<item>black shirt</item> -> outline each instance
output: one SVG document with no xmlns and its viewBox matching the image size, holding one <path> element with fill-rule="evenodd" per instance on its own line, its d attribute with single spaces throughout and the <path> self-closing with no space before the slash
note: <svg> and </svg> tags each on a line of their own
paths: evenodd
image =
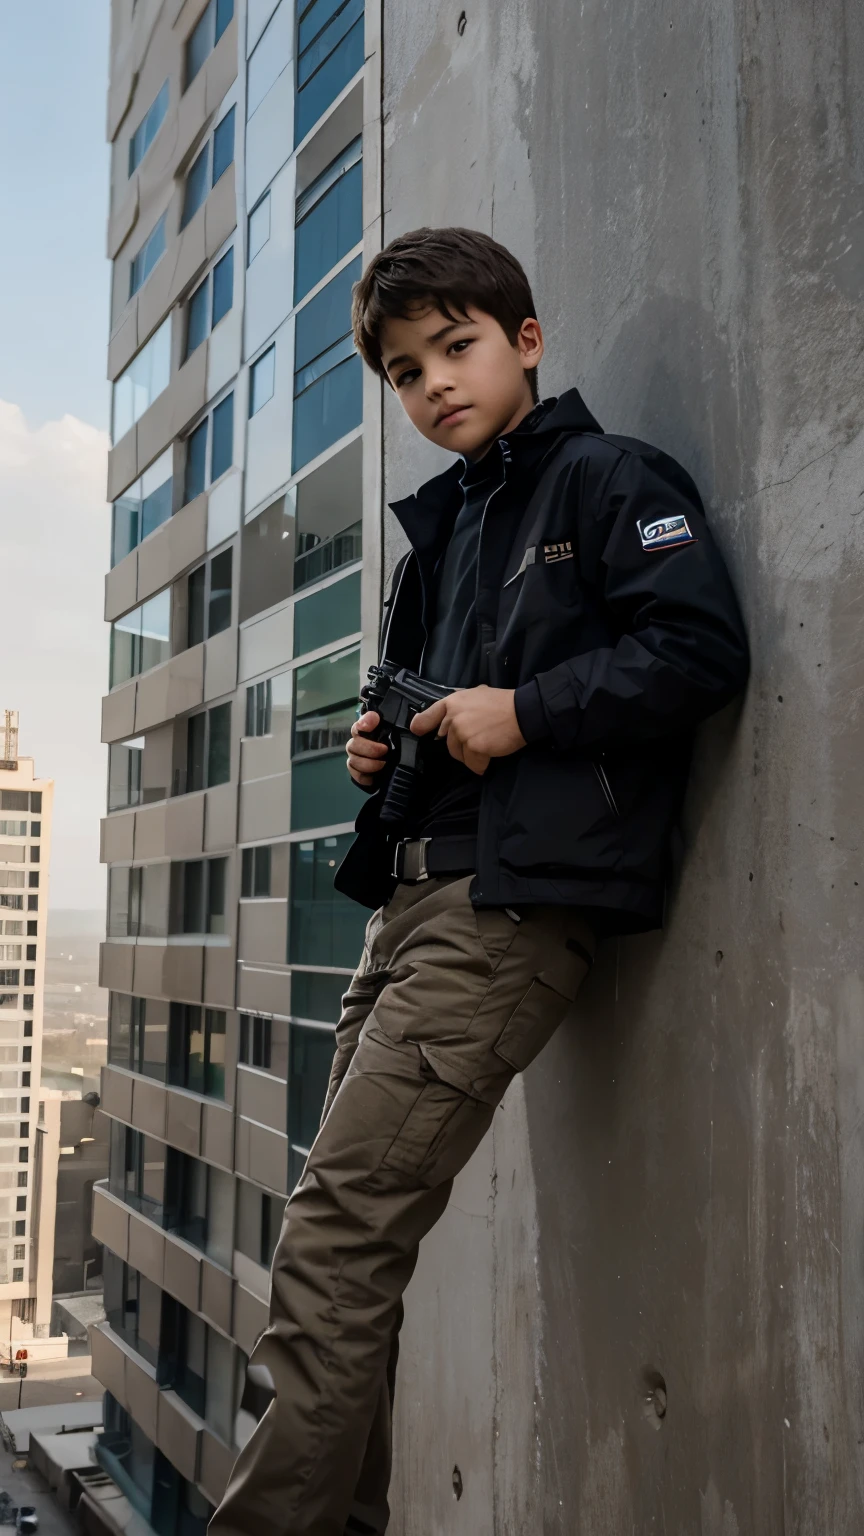
<svg viewBox="0 0 864 1536">
<path fill-rule="evenodd" d="M 464 496 L 449 542 L 436 567 L 429 607 L 428 636 L 420 668 L 422 677 L 452 687 L 473 687 L 481 682 L 481 647 L 475 607 L 480 530 L 486 505 L 502 478 L 500 457 L 494 447 L 481 461 L 466 464 L 461 480 Z M 483 778 L 452 758 L 444 742 L 430 742 L 415 836 L 476 835 Z"/>
</svg>

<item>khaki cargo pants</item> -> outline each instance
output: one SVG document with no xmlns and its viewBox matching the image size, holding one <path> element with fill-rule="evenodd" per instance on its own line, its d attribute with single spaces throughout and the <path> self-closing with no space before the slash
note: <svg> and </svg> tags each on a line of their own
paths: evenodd
<svg viewBox="0 0 864 1536">
<path fill-rule="evenodd" d="M 362 960 L 344 999 L 330 1086 L 321 1127 L 300 1182 L 289 1200 L 272 1270 L 271 1320 L 251 1359 L 272 1374 L 276 1394 L 238 1461 L 209 1531 L 220 1536 L 325 1536 L 385 1531 L 390 1470 L 390 1414 L 402 1296 L 416 1263 L 419 1243 L 443 1213 L 455 1177 L 479 1145 L 508 1083 L 542 1050 L 565 1014 L 594 958 L 594 936 L 579 915 L 560 907 L 526 908 L 512 916 L 500 909 L 474 911 L 468 897 L 470 878 L 441 878 L 399 887 L 389 903 L 370 918 Z"/>
</svg>

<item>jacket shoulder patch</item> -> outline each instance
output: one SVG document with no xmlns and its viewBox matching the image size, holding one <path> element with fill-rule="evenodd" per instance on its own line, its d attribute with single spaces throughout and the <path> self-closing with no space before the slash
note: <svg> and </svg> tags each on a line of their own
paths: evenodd
<svg viewBox="0 0 864 1536">
<path fill-rule="evenodd" d="M 637 525 L 643 549 L 648 550 L 666 549 L 696 541 L 695 535 L 691 531 L 686 518 L 682 513 L 657 519 L 637 521 Z"/>
</svg>

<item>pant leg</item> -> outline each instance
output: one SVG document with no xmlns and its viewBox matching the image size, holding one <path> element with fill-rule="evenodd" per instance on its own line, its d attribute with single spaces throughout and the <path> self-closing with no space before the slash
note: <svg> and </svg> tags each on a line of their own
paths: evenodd
<svg viewBox="0 0 864 1536">
<path fill-rule="evenodd" d="M 379 1536 L 387 1530 L 389 1519 L 388 1493 L 392 1466 L 392 1428 L 396 1375 L 399 1351 L 399 1336 L 403 1319 L 403 1309 L 400 1302 L 384 1380 L 378 1392 L 361 1468 L 355 1489 L 347 1531 L 352 1531 L 352 1518 L 358 1530 L 365 1528 Z"/>
<path fill-rule="evenodd" d="M 414 1269 L 419 1243 L 445 1209 L 453 1178 L 475 1151 L 514 1072 L 527 1064 L 555 1030 L 588 967 L 585 942 L 566 948 L 564 924 L 551 908 L 515 924 L 503 912 L 474 914 L 467 899 L 468 882 L 436 882 L 401 891 L 385 911 L 370 949 L 371 964 L 389 974 L 361 1030 L 359 1043 L 289 1204 L 273 1267 L 271 1324 L 252 1356 L 269 1368 L 277 1394 L 240 1457 L 210 1530 L 224 1536 L 342 1536 L 360 1479 L 370 1428 L 397 1325 L 402 1295 Z"/>
</svg>

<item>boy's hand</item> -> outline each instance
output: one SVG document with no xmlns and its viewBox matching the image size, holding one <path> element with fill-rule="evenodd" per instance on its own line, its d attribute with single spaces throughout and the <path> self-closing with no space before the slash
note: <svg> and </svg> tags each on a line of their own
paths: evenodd
<svg viewBox="0 0 864 1536">
<path fill-rule="evenodd" d="M 361 733 L 374 730 L 380 721 L 376 712 L 367 712 L 352 724 L 350 737 L 346 746 L 349 774 L 353 781 L 360 786 L 366 788 L 373 786 L 375 782 L 375 775 L 383 769 L 388 751 L 387 743 L 370 740 Z"/>
<path fill-rule="evenodd" d="M 411 723 L 412 733 L 424 734 L 436 729 L 439 738 L 446 738 L 449 754 L 479 775 L 485 772 L 491 758 L 509 755 L 527 745 L 518 725 L 514 702 L 514 690 L 493 688 L 482 685 L 474 688 L 458 690 L 415 716 Z"/>
</svg>

